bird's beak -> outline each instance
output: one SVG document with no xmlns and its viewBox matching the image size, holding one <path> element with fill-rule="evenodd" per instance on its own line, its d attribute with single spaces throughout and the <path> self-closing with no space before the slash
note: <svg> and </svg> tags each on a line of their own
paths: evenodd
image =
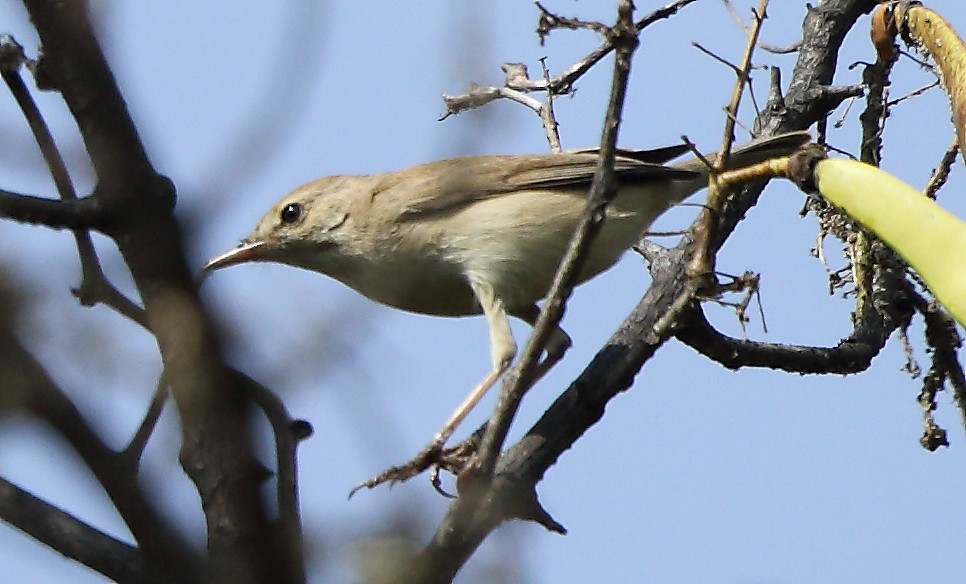
<svg viewBox="0 0 966 584">
<path fill-rule="evenodd" d="M 243 243 L 235 248 L 217 256 L 209 260 L 202 269 L 202 277 L 215 270 L 237 264 L 261 259 L 266 247 L 266 243 L 262 241 L 255 241 L 257 242 Z"/>
</svg>

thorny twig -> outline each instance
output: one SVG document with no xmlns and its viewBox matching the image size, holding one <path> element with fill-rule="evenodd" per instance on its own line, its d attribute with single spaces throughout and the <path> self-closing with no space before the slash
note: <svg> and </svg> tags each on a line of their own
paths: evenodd
<svg viewBox="0 0 966 584">
<path fill-rule="evenodd" d="M 503 68 L 506 78 L 503 87 L 471 85 L 467 93 L 459 95 L 444 94 L 442 98 L 446 109 L 440 119 L 485 105 L 497 99 L 509 99 L 523 105 L 540 114 L 540 101 L 524 99 L 529 92 L 545 91 L 554 95 L 562 95 L 571 92 L 574 83 L 595 65 L 614 50 L 613 42 L 608 37 L 602 44 L 558 75 L 549 78 L 529 79 L 525 65 L 518 63 L 505 64 Z M 634 23 L 634 29 L 639 33 L 648 26 L 659 20 L 668 18 L 698 0 L 676 0 L 652 12 Z M 564 17 L 554 16 L 559 21 L 568 21 Z"/>
</svg>

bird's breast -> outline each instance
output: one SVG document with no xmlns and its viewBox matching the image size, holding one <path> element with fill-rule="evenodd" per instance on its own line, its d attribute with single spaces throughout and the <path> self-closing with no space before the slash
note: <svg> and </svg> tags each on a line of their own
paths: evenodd
<svg viewBox="0 0 966 584">
<path fill-rule="evenodd" d="M 405 232 L 379 233 L 364 247 L 364 251 L 348 262 L 344 269 L 328 273 L 370 299 L 394 308 L 410 312 L 440 316 L 463 316 L 480 314 L 481 310 L 460 265 L 449 258 L 446 252 L 446 244 L 430 233 L 420 233 L 418 228 L 414 230 L 406 227 Z"/>
</svg>

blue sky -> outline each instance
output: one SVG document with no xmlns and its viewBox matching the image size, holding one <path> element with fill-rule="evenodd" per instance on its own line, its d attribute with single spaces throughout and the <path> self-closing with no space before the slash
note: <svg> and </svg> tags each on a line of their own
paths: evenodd
<svg viewBox="0 0 966 584">
<path fill-rule="evenodd" d="M 948 429 L 952 448 L 931 454 L 920 447 L 919 382 L 904 374 L 902 349 L 893 338 L 868 372 L 846 377 L 808 377 L 756 370 L 728 371 L 672 341 L 640 372 L 633 388 L 610 403 L 605 418 L 553 466 L 538 490 L 547 509 L 571 531 L 564 538 L 532 525 L 510 525 L 504 540 L 487 543 L 459 581 L 475 582 L 474 571 L 500 561 L 508 545 L 520 551 L 527 582 L 763 583 L 958 581 L 966 575 L 960 543 L 950 536 L 966 526 L 966 505 L 957 494 L 966 480 L 960 419 L 948 395 L 941 395 L 937 419 Z M 546 151 L 537 116 L 515 104 L 501 103 L 439 122 L 442 93 L 460 93 L 471 82 L 499 84 L 501 62 L 522 61 L 538 72 L 542 56 L 558 72 L 599 44 L 589 32 L 556 32 L 542 48 L 533 33 L 537 11 L 528 1 L 390 3 L 375 9 L 344 1 L 287 9 L 285 4 L 247 1 L 198 3 L 179 1 L 93 5 L 105 49 L 152 160 L 178 184 L 180 212 L 190 217 L 192 265 L 234 245 L 279 196 L 303 182 L 327 174 L 381 172 L 456 154 Z M 308 534 L 343 533 L 313 565 L 312 582 L 349 582 L 353 538 L 409 511 L 432 527 L 448 505 L 421 479 L 344 498 L 354 484 L 416 453 L 489 366 L 487 331 L 482 318 L 446 319 L 405 314 L 371 303 L 327 277 L 264 263 L 221 271 L 204 286 L 205 301 L 232 325 L 231 360 L 280 392 L 294 415 L 312 421 L 317 434 L 301 448 L 302 500 Z M 159 369 L 152 338 L 103 308 L 83 309 L 69 295 L 78 273 L 71 235 L 0 221 L 0 252 L 36 290 L 37 309 L 26 318 L 37 333 L 30 346 L 114 445 L 124 444 L 148 401 Z M 621 136 L 624 146 L 649 147 L 674 143 L 684 133 L 706 150 L 718 146 L 733 79 L 729 71 L 689 46 L 692 40 L 738 61 L 745 39 L 719 2 L 701 2 L 647 31 L 638 50 Z M 803 196 L 788 184 L 773 184 L 719 256 L 719 270 L 762 272 L 767 335 L 753 315 L 749 337 L 775 342 L 832 345 L 849 333 L 850 301 L 828 294 L 823 266 L 808 254 L 815 243 L 816 220 L 797 216 Z M 616 268 L 577 290 L 563 323 L 575 344 L 564 360 L 527 396 L 512 435 L 522 434 L 587 362 L 636 303 L 650 280 L 640 258 L 630 253 Z M 0 423 L 0 474 L 123 538 L 127 533 L 103 497 L 55 440 L 25 420 Z M 886 129 L 883 167 L 914 185 L 922 186 L 953 136 L 945 96 L 934 90 L 896 108 Z M 193 487 L 176 466 L 177 422 L 168 411 L 148 452 L 147 473 L 168 508 L 200 542 L 203 527 Z M 99 582 L 103 580 L 4 526 L 0 531 L 0 560 L 12 582 Z M 576 95 L 556 101 L 564 147 L 589 147 L 598 141 L 610 71 L 608 61 L 579 82 Z M 1 186 L 37 194 L 53 192 L 11 98 L 0 102 L 0 123 L 9 145 L 0 158 Z M 80 193 L 91 181 L 74 128 L 57 95 L 38 96 L 73 169 Z M 797 39 L 804 3 L 774 2 L 762 38 L 779 46 Z M 849 37 L 835 82 L 858 84 L 861 72 L 844 66 L 874 57 L 863 23 Z M 33 53 L 37 42 L 18 2 L 0 2 L 0 26 Z M 893 97 L 930 82 L 928 74 L 906 58 L 894 72 Z M 610 20 L 612 10 L 603 3 L 551 3 L 564 14 Z M 130 291 L 130 282 L 109 240 L 96 238 L 109 276 Z M 831 136 L 837 147 L 855 149 L 859 101 Z M 963 217 L 961 162 L 941 200 Z M 732 312 L 709 305 L 709 317 L 724 331 L 741 334 Z M 685 227 L 696 210 L 685 206 L 669 213 L 656 229 Z M 966 7 L 950 2 L 935 5 L 959 29 L 966 29 Z M 782 66 L 788 79 L 794 56 L 759 55 L 757 63 Z M 758 99 L 767 97 L 767 71 L 754 74 Z M 467 431 L 489 415 L 492 398 L 467 422 Z M 921 364 L 927 364 L 918 325 L 911 332 Z M 529 330 L 518 322 L 513 327 L 521 344 Z M 833 259 L 841 246 L 829 241 L 825 249 Z M 639 1 L 640 13 L 660 3 Z M 745 15 L 753 2 L 738 1 Z"/>
</svg>

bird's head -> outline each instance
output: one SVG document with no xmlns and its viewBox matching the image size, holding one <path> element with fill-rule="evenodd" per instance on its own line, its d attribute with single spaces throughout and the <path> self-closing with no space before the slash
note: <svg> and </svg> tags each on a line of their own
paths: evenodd
<svg viewBox="0 0 966 584">
<path fill-rule="evenodd" d="M 237 247 L 209 260 L 203 269 L 203 276 L 218 269 L 242 263 L 257 261 L 276 262 L 321 272 L 327 274 L 333 261 L 337 261 L 340 254 L 339 248 L 344 238 L 340 231 L 349 218 L 354 189 L 347 188 L 356 177 L 346 176 L 333 176 L 307 183 L 283 197 L 263 216 L 254 229 Z"/>
</svg>

